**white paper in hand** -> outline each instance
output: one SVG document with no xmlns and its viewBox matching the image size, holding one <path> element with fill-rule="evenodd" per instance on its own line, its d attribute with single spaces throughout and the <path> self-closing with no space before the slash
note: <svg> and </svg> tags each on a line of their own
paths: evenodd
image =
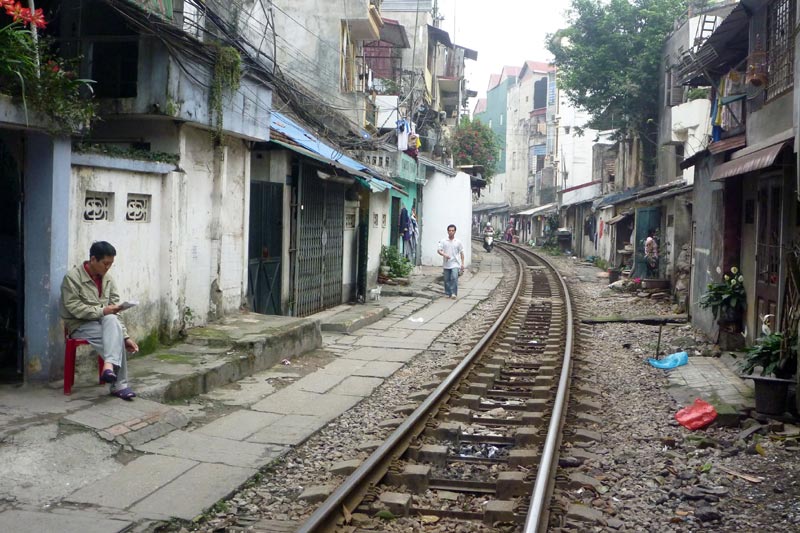
<svg viewBox="0 0 800 533">
<path fill-rule="evenodd" d="M 133 300 L 130 301 L 125 301 L 120 304 L 121 310 L 125 310 L 135 306 L 140 302 Z"/>
</svg>

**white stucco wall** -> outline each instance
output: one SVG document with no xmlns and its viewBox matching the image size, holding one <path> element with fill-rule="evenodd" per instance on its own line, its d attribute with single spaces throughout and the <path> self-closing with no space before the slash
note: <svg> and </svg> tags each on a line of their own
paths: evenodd
<svg viewBox="0 0 800 533">
<path fill-rule="evenodd" d="M 697 152 L 706 148 L 711 131 L 711 122 L 710 117 L 711 101 L 706 99 L 697 99 L 671 108 L 672 127 L 670 141 L 682 143 L 684 151 L 684 158 L 688 158 Z M 688 185 L 694 183 L 694 165 L 682 171 L 682 175 Z"/>
<path fill-rule="evenodd" d="M 596 245 L 596 249 L 593 255 L 597 255 L 609 263 L 612 259 L 612 236 L 613 226 L 609 226 L 607 223 L 614 215 L 614 208 L 605 208 L 607 209 L 602 209 L 596 213 L 596 226 L 599 230 L 601 219 L 603 223 L 603 233 L 601 238 L 599 235 L 599 231 Z"/>
<path fill-rule="evenodd" d="M 243 302 L 246 280 L 247 190 L 249 186 L 249 152 L 241 141 L 229 137 L 225 147 L 214 150 L 208 131 L 185 126 L 179 129 L 179 147 L 183 172 L 157 174 L 88 166 L 73 166 L 70 193 L 70 225 L 69 262 L 73 266 L 88 258 L 89 245 L 96 240 L 105 240 L 114 245 L 118 253 L 113 272 L 123 299 L 138 299 L 141 305 L 126 312 L 125 317 L 134 337 L 140 338 L 163 329 L 173 335 L 187 319 L 187 325 L 201 325 L 216 317 L 237 311 Z M 112 193 L 113 214 L 109 220 L 85 221 L 84 214 L 87 191 Z M 137 222 L 125 220 L 128 194 L 149 195 L 149 213 L 147 221 Z"/>
<path fill-rule="evenodd" d="M 243 267 L 245 251 L 244 240 L 246 226 L 245 190 L 249 187 L 249 152 L 240 141 L 230 138 L 224 147 L 214 150 L 209 132 L 189 127 L 182 129 L 183 149 L 181 163 L 186 172 L 189 183 L 187 199 L 186 237 L 188 241 L 185 298 L 185 306 L 191 310 L 192 315 L 204 321 L 238 309 L 241 304 L 246 280 Z"/>
<path fill-rule="evenodd" d="M 89 248 L 94 241 L 108 241 L 117 249 L 117 257 L 111 271 L 123 300 L 138 300 L 141 305 L 126 311 L 123 315 L 132 335 L 141 338 L 159 327 L 161 312 L 160 299 L 163 271 L 158 252 L 161 238 L 161 189 L 163 176 L 159 174 L 146 174 L 127 171 L 78 166 L 74 166 L 72 170 L 70 212 L 69 267 L 78 265 L 89 258 Z M 113 194 L 110 200 L 112 212 L 110 220 L 84 221 L 84 210 L 87 191 Z M 150 210 L 148 222 L 135 222 L 126 220 L 126 207 L 129 194 L 150 195 Z"/>
<path fill-rule="evenodd" d="M 369 200 L 369 222 L 368 245 L 368 262 L 367 266 L 368 278 L 368 287 L 374 287 L 377 282 L 377 276 L 380 266 L 380 255 L 382 246 L 389 244 L 390 238 L 391 224 L 389 215 L 390 207 L 390 196 L 389 189 L 379 193 L 372 193 Z"/>
<path fill-rule="evenodd" d="M 472 216 L 472 210 L 470 178 L 466 173 L 460 172 L 455 176 L 448 176 L 439 172 L 429 170 L 428 179 L 423 191 L 424 200 L 423 207 L 423 218 L 425 226 L 420 245 L 421 264 L 431 266 L 441 266 L 442 258 L 437 253 L 439 241 L 447 237 L 446 227 L 450 224 L 455 224 L 457 228 L 456 237 L 461 240 L 465 248 L 465 266 L 469 266 L 471 262 L 471 253 L 470 232 Z"/>
<path fill-rule="evenodd" d="M 344 210 L 345 216 L 345 222 L 343 232 L 343 257 L 342 298 L 344 302 L 350 301 L 355 295 L 357 256 L 357 246 L 359 201 L 346 201 Z M 352 221 L 354 225 L 350 226 L 349 221 Z"/>
<path fill-rule="evenodd" d="M 561 163 L 559 172 L 560 182 L 565 188 L 571 188 L 592 181 L 592 147 L 598 131 L 590 129 L 583 129 L 583 134 L 578 136 L 578 128 L 584 128 L 589 118 L 588 113 L 571 105 L 563 94 L 559 93 L 560 102 L 559 107 L 559 113 L 560 117 L 558 134 L 559 142 L 557 157 Z M 567 175 L 564 180 L 564 171 Z"/>
</svg>

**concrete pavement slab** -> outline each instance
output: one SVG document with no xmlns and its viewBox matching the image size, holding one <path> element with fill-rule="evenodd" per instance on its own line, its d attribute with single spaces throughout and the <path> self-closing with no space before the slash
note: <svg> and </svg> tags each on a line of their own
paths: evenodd
<svg viewBox="0 0 800 533">
<path fill-rule="evenodd" d="M 349 396 L 354 396 L 367 397 L 379 386 L 383 383 L 383 379 L 375 377 L 370 377 L 352 376 L 347 378 L 330 391 L 331 393 Z"/>
<path fill-rule="evenodd" d="M 356 359 L 366 361 L 390 361 L 403 362 L 407 361 L 422 351 L 417 350 L 394 348 L 361 347 L 351 351 L 347 355 L 347 359 Z"/>
<path fill-rule="evenodd" d="M 229 495 L 256 473 L 257 469 L 236 467 L 222 464 L 199 464 L 173 481 L 156 491 L 133 507 L 132 511 L 141 516 L 156 517 L 168 516 L 191 520 L 203 513 L 203 511 Z"/>
<path fill-rule="evenodd" d="M 346 377 L 342 375 L 330 374 L 324 373 L 324 368 L 323 371 L 310 374 L 302 378 L 293 385 L 303 391 L 314 392 L 320 394 L 328 391 L 338 385 Z"/>
<path fill-rule="evenodd" d="M 354 344 L 357 346 L 368 346 L 384 348 L 398 348 L 423 349 L 427 348 L 429 344 L 428 342 L 420 341 L 411 341 L 407 339 L 393 339 L 380 336 L 363 336 Z"/>
<path fill-rule="evenodd" d="M 261 372 L 224 387 L 213 390 L 206 394 L 207 397 L 228 406 L 248 406 L 261 400 L 265 397 L 275 392 L 275 387 L 268 379 L 275 377 L 275 373 L 269 370 Z"/>
<path fill-rule="evenodd" d="M 80 487 L 87 485 L 121 469 L 122 465 L 114 459 L 119 447 L 98 439 L 92 432 L 82 432 L 60 435 L 57 423 L 31 427 L 7 438 L 0 447 L 0 499 L 33 504 L 45 504 L 58 499 Z"/>
<path fill-rule="evenodd" d="M 136 459 L 114 474 L 81 489 L 68 496 L 65 500 L 80 503 L 85 503 L 103 507 L 126 509 L 138 502 L 198 464 L 196 461 L 173 457 L 157 455 L 146 455 Z"/>
<path fill-rule="evenodd" d="M 188 459 L 206 463 L 217 463 L 239 467 L 258 468 L 284 453 L 283 449 L 265 445 L 209 436 L 201 433 L 177 430 L 169 434 L 136 448 L 140 451 Z"/>
<path fill-rule="evenodd" d="M 350 375 L 365 364 L 365 362 L 361 360 L 345 358 L 344 357 L 327 364 L 324 368 L 324 372 L 327 374 L 348 376 Z"/>
<path fill-rule="evenodd" d="M 284 417 L 280 414 L 259 412 L 242 409 L 221 417 L 197 429 L 193 432 L 211 436 L 235 440 L 244 440 L 248 437 Z"/>
<path fill-rule="evenodd" d="M 319 394 L 302 391 L 291 386 L 277 392 L 264 400 L 252 406 L 253 410 L 283 414 L 298 414 L 316 416 L 324 420 L 328 420 L 346 411 L 360 401 L 360 398 L 333 394 L 329 393 Z"/>
<path fill-rule="evenodd" d="M 375 377 L 385 378 L 390 376 L 405 365 L 403 363 L 384 361 L 372 361 L 367 363 L 353 373 L 357 376 Z"/>
<path fill-rule="evenodd" d="M 114 533 L 122 531 L 130 527 L 132 523 L 128 521 L 110 519 L 78 514 L 77 512 L 73 514 L 36 512 L 19 510 L 11 510 L 0 513 L 0 531 L 9 532 L 27 532 L 48 533 L 52 532 L 65 533 Z"/>
<path fill-rule="evenodd" d="M 304 415 L 285 415 L 271 425 L 250 436 L 247 440 L 251 442 L 280 445 L 293 446 L 299 445 L 326 425 L 329 421 L 316 416 Z"/>
</svg>

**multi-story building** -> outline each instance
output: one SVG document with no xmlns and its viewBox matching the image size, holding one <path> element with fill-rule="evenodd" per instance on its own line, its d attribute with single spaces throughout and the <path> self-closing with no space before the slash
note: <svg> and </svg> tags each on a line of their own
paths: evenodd
<svg viewBox="0 0 800 533">
<path fill-rule="evenodd" d="M 707 331 L 725 336 L 725 328 L 719 328 L 709 311 L 699 307 L 698 302 L 708 283 L 720 280 L 720 274 L 735 266 L 741 271 L 747 295 L 747 304 L 741 319 L 749 343 L 761 332 L 766 315 L 773 315 L 772 328 L 778 331 L 796 331 L 797 319 L 789 305 L 799 297 L 790 276 L 798 261 L 794 246 L 798 239 L 797 165 L 795 141 L 797 122 L 795 68 L 797 0 L 773 0 L 762 2 L 740 1 L 696 52 L 687 53 L 679 72 L 680 82 L 691 87 L 710 87 L 712 106 L 710 143 L 682 164 L 695 167 L 692 205 L 704 207 L 692 211 L 693 242 L 690 299 L 693 322 Z"/>
</svg>

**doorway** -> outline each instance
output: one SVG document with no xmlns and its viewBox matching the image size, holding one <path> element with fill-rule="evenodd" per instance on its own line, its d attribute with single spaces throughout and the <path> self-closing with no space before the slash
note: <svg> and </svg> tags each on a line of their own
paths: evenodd
<svg viewBox="0 0 800 533">
<path fill-rule="evenodd" d="M 276 315 L 281 314 L 282 238 L 283 228 L 283 184 L 266 182 L 252 181 L 251 186 L 248 254 L 248 300 L 251 310 L 261 314 Z"/>
<path fill-rule="evenodd" d="M 635 250 L 634 271 L 631 277 L 638 277 L 643 278 L 647 277 L 648 269 L 644 252 L 645 242 L 651 229 L 655 230 L 656 240 L 660 254 L 662 243 L 660 242 L 661 212 L 660 207 L 647 207 L 643 208 L 637 208 L 635 212 Z M 660 263 L 659 265 L 659 277 L 660 275 Z"/>
<path fill-rule="evenodd" d="M 0 248 L 3 252 L 0 256 L 0 382 L 15 382 L 23 380 L 23 306 L 24 302 L 22 208 L 22 174 L 9 146 L 0 139 L 0 189 L 5 193 L 0 196 Z"/>
<path fill-rule="evenodd" d="M 781 254 L 781 230 L 783 214 L 783 200 L 782 195 L 783 189 L 780 178 L 773 178 L 768 180 L 764 180 L 759 184 L 757 204 L 756 253 L 756 308 L 758 320 L 758 332 L 762 328 L 761 317 L 768 315 L 774 315 L 772 325 L 779 324 L 778 309 Z"/>
</svg>

